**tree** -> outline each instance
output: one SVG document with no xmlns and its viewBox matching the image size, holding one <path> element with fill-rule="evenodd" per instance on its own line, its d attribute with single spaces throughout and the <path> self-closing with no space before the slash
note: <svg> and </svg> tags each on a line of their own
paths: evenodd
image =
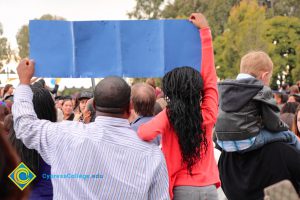
<svg viewBox="0 0 300 200">
<path fill-rule="evenodd" d="M 214 37 L 220 35 L 224 32 L 230 12 L 231 8 L 234 6 L 239 4 L 240 0 L 225 0 L 227 1 L 221 0 L 211 0 L 209 4 L 208 5 L 208 9 L 204 11 L 204 13 L 206 16 L 208 20 Z"/>
<path fill-rule="evenodd" d="M 167 4 L 162 12 L 162 16 L 165 18 L 186 18 L 192 13 L 196 12 L 200 12 L 204 13 L 208 8 L 209 2 L 211 1 L 207 0 L 175 0 L 174 2 L 170 2 Z"/>
<path fill-rule="evenodd" d="M 8 42 L 7 38 L 2 36 L 3 34 L 3 28 L 1 22 L 0 24 L 0 68 L 2 68 L 4 63 L 9 63 L 9 60 L 10 62 L 12 56 L 12 52 L 8 43 Z"/>
<path fill-rule="evenodd" d="M 133 11 L 128 13 L 129 18 L 144 19 L 157 19 L 159 18 L 161 14 L 161 10 L 160 8 L 162 5 L 164 1 L 165 0 L 136 0 L 136 5 Z"/>
<path fill-rule="evenodd" d="M 300 0 L 268 0 L 271 1 L 271 7 L 270 11 L 272 15 L 273 16 L 279 16 L 277 15 L 284 16 L 291 16 L 300 17 Z"/>
<path fill-rule="evenodd" d="M 269 53 L 274 63 L 273 77 L 272 86 L 275 88 L 277 85 L 277 80 L 279 80 L 280 84 L 286 82 L 291 84 L 295 81 L 300 79 L 300 62 L 299 58 L 300 50 L 300 19 L 295 17 L 288 17 L 278 16 L 265 21 L 265 26 L 266 28 L 263 36 L 269 44 Z"/>
<path fill-rule="evenodd" d="M 239 70 L 239 65 L 241 57 L 248 52 L 252 50 L 267 50 L 267 44 L 262 37 L 262 33 L 264 32 L 265 8 L 258 5 L 257 0 L 242 0 L 239 5 L 233 7 L 231 10 L 227 25 L 224 32 L 221 36 L 216 37 L 214 41 L 215 57 L 217 69 L 218 76 L 222 79 L 227 78 L 233 78 L 238 74 Z"/>
<path fill-rule="evenodd" d="M 21 58 L 25 58 L 29 56 L 29 32 L 28 25 L 23 25 L 19 30 L 16 36 L 17 41 L 19 50 L 19 57 Z M 47 14 L 40 17 L 39 20 L 66 20 L 62 17 L 56 16 L 49 15 L 51 14 Z"/>
</svg>

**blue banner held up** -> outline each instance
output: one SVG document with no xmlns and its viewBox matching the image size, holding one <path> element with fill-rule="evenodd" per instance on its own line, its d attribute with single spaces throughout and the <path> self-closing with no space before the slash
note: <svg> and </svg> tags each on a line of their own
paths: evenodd
<svg viewBox="0 0 300 200">
<path fill-rule="evenodd" d="M 177 66 L 191 66 L 200 71 L 201 55 L 201 46 L 199 32 L 191 23 L 186 20 L 135 20 L 113 21 L 48 21 L 32 20 L 29 25 L 30 41 L 30 57 L 36 61 L 36 71 L 35 76 L 42 77 L 72 77 L 76 78 L 83 77 L 103 77 L 111 75 L 130 77 L 160 77 Z"/>
</svg>

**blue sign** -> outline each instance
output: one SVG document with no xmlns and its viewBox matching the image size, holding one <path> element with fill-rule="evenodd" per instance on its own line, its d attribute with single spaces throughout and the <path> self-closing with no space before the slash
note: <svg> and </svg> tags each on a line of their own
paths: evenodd
<svg viewBox="0 0 300 200">
<path fill-rule="evenodd" d="M 34 20 L 29 23 L 30 43 L 30 58 L 35 60 L 36 66 L 35 76 L 40 77 L 73 77 L 77 78 L 81 77 L 94 78 L 112 75 L 127 77 L 161 77 L 167 72 L 177 67 L 184 66 L 191 66 L 200 71 L 201 57 L 201 43 L 198 29 L 191 23 L 187 20 L 135 20 L 113 21 L 50 21 Z"/>
</svg>

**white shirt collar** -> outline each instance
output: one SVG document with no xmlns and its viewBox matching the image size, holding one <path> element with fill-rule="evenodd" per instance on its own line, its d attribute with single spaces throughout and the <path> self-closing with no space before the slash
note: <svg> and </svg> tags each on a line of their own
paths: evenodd
<svg viewBox="0 0 300 200">
<path fill-rule="evenodd" d="M 251 78 L 255 78 L 255 77 L 249 74 L 244 73 L 240 73 L 240 75 L 239 73 L 236 79 L 237 80 Z"/>
</svg>

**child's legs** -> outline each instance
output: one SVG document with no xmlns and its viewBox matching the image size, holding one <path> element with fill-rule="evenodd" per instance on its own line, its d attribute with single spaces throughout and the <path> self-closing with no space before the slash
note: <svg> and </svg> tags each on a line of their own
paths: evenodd
<svg viewBox="0 0 300 200">
<path fill-rule="evenodd" d="M 256 137 L 254 144 L 249 148 L 243 151 L 244 152 L 246 152 L 257 149 L 265 145 L 266 144 L 274 142 L 285 142 L 294 146 L 298 149 L 300 150 L 300 142 L 296 135 L 294 133 L 290 131 L 272 132 L 269 131 L 265 129 L 262 129 L 258 135 Z"/>
</svg>

